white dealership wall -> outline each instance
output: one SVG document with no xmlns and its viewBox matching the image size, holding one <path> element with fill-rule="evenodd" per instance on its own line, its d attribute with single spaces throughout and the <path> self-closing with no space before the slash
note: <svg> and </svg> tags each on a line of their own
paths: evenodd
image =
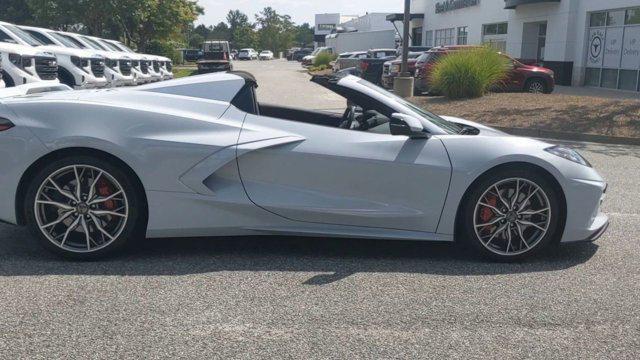
<svg viewBox="0 0 640 360">
<path fill-rule="evenodd" d="M 351 28 L 355 29 L 359 32 L 374 31 L 391 30 L 395 30 L 395 29 L 392 23 L 386 20 L 386 18 L 389 13 L 367 13 L 367 14 L 350 20 L 342 23 L 339 25 L 345 28 Z"/>
<path fill-rule="evenodd" d="M 546 42 L 544 61 L 551 63 L 573 63 L 572 85 L 582 85 L 584 81 L 584 71 L 588 47 L 588 17 L 590 12 L 640 6 L 640 0 L 561 0 L 557 2 L 542 2 L 517 6 L 514 10 L 506 9 L 504 0 L 479 0 L 478 5 L 466 7 L 441 13 L 436 13 L 436 4 L 446 0 L 413 0 L 411 12 L 424 12 L 425 16 L 423 21 L 414 21 L 411 28 L 423 26 L 423 44 L 427 43 L 426 38 L 427 32 L 450 28 L 468 26 L 468 44 L 481 44 L 483 39 L 483 24 L 508 22 L 508 33 L 506 37 L 506 51 L 515 58 L 528 58 L 530 54 L 523 53 L 523 42 L 525 23 L 547 22 Z"/>
<path fill-rule="evenodd" d="M 368 13 L 362 16 L 349 15 L 345 16 L 337 14 L 315 14 L 316 21 L 315 30 L 316 39 L 315 44 L 323 44 L 323 46 L 332 47 L 336 53 L 355 51 L 365 51 L 374 48 L 396 48 L 396 31 L 393 24 L 385 19 L 389 13 Z M 331 31 L 324 31 L 319 29 L 319 24 L 333 24 L 337 27 L 345 29 L 355 30 L 357 32 L 348 32 L 336 34 L 332 34 Z M 399 31 L 402 31 L 402 24 L 396 23 Z M 321 36 L 325 41 L 318 41 Z M 325 37 L 331 33 L 330 39 Z M 341 21 L 338 23 L 333 23 L 336 21 Z"/>
<path fill-rule="evenodd" d="M 342 15 L 339 13 L 324 13 L 322 14 L 315 14 L 314 39 L 314 46 L 316 47 L 319 45 L 324 45 L 324 36 L 332 33 L 332 29 L 323 29 L 322 27 L 325 25 L 330 25 L 335 28 L 340 24 L 354 19 L 359 16 L 353 15 Z M 319 41 L 322 37 L 323 41 Z"/>
<path fill-rule="evenodd" d="M 382 30 L 376 31 L 356 32 L 333 34 L 326 37 L 326 46 L 332 48 L 337 55 L 345 52 L 366 51 L 372 49 L 394 49 L 396 46 L 396 32 L 394 28 L 393 30 Z"/>
</svg>

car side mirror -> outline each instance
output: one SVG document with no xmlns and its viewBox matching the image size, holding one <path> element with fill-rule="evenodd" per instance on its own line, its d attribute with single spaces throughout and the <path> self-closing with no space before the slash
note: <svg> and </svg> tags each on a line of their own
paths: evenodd
<svg viewBox="0 0 640 360">
<path fill-rule="evenodd" d="M 425 139 L 429 137 L 428 133 L 424 131 L 424 127 L 420 121 L 416 118 L 412 116 L 404 114 L 398 113 L 393 113 L 390 122 L 390 131 L 392 135 L 404 135 L 409 137 L 413 139 Z"/>
</svg>

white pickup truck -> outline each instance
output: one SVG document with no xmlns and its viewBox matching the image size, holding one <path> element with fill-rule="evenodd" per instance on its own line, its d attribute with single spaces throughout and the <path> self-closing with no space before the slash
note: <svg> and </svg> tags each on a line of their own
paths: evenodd
<svg viewBox="0 0 640 360">
<path fill-rule="evenodd" d="M 110 51 L 89 37 L 73 33 L 63 32 L 56 32 L 72 42 L 77 46 L 83 49 L 93 51 L 100 55 L 105 57 L 105 76 L 110 87 L 135 85 L 136 83 L 131 68 L 133 64 L 131 57 L 125 56 L 121 53 Z"/>
<path fill-rule="evenodd" d="M 65 84 L 74 89 L 82 89 L 101 88 L 107 86 L 107 81 L 105 75 L 105 58 L 94 51 L 89 51 L 78 48 L 72 43 L 53 31 L 46 29 L 33 27 L 19 26 L 18 28 L 34 38 L 44 45 L 40 47 L 54 53 L 58 60 L 58 76 L 61 83 Z"/>
<path fill-rule="evenodd" d="M 0 61 L 2 69 L 1 73 L 6 87 L 10 87 L 38 82 L 47 82 L 53 84 L 59 84 L 58 77 L 58 69 L 56 56 L 52 53 L 39 48 L 21 44 L 7 31 L 0 27 Z"/>
</svg>

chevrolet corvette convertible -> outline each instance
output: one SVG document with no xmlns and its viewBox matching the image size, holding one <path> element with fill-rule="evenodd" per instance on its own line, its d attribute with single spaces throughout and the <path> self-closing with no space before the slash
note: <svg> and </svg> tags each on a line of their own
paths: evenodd
<svg viewBox="0 0 640 360">
<path fill-rule="evenodd" d="M 314 77 L 312 81 L 346 99 L 344 112 L 324 112 L 261 103 L 256 95 L 257 80 L 248 73 L 234 72 L 190 77 L 128 89 L 57 91 L 0 98 L 0 220 L 28 227 L 45 247 L 66 257 L 89 259 L 111 254 L 140 238 L 270 235 L 418 240 L 460 242 L 476 253 L 498 260 L 520 260 L 558 243 L 595 240 L 607 229 L 608 217 L 599 210 L 608 185 L 586 160 L 574 150 L 531 139 L 511 136 L 481 124 L 457 118 L 435 115 L 362 79 L 348 75 Z"/>
</svg>

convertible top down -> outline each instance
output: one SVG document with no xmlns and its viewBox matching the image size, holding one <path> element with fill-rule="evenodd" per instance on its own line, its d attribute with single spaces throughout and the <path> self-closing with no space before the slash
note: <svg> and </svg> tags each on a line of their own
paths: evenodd
<svg viewBox="0 0 640 360">
<path fill-rule="evenodd" d="M 555 242 L 593 241 L 605 231 L 609 219 L 599 211 L 607 184 L 576 151 L 536 140 L 511 136 L 483 125 L 456 118 L 434 115 L 356 76 L 316 77 L 313 81 L 345 98 L 345 111 L 341 114 L 263 104 L 256 98 L 256 79 L 248 73 L 231 72 L 196 76 L 133 88 L 50 92 L 0 98 L 0 194 L 0 220 L 29 227 L 46 248 L 68 257 L 93 258 L 113 253 L 138 237 L 179 237 L 272 234 L 450 241 L 462 240 L 481 254 L 497 259 L 514 260 L 529 256 Z"/>
</svg>

